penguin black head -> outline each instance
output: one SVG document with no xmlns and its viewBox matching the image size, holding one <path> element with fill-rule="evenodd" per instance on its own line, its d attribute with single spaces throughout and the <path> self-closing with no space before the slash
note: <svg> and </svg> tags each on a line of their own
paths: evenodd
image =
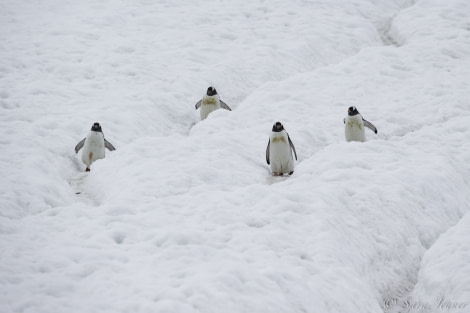
<svg viewBox="0 0 470 313">
<path fill-rule="evenodd" d="M 98 132 L 102 132 L 102 131 L 101 127 L 99 123 L 95 122 L 92 127 L 91 130 L 92 131 Z"/>
<path fill-rule="evenodd" d="M 284 130 L 284 128 L 281 122 L 276 122 L 273 126 L 272 131 L 275 132 L 280 132 Z"/>
<path fill-rule="evenodd" d="M 213 96 L 217 94 L 217 92 L 215 88 L 211 86 L 207 89 L 207 96 Z"/>
<path fill-rule="evenodd" d="M 352 106 L 350 107 L 349 107 L 348 111 L 348 115 L 351 116 L 355 116 L 355 115 L 359 114 L 359 113 L 356 107 Z"/>
</svg>

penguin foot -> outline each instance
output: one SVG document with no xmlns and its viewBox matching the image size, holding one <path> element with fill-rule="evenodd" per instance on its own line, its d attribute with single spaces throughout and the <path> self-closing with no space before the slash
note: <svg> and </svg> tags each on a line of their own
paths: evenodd
<svg viewBox="0 0 470 313">
<path fill-rule="evenodd" d="M 87 167 L 85 171 L 88 172 L 91 170 Z"/>
<path fill-rule="evenodd" d="M 292 171 L 288 173 L 289 175 L 289 176 L 293 174 L 295 172 L 293 171 Z"/>
<path fill-rule="evenodd" d="M 273 176 L 281 176 L 284 174 L 275 172 L 274 171 Z"/>
</svg>

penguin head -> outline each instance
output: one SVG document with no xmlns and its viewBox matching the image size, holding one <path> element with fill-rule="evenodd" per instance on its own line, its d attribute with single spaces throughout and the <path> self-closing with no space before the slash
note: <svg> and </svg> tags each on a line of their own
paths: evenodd
<svg viewBox="0 0 470 313">
<path fill-rule="evenodd" d="M 356 107 L 354 106 L 350 106 L 352 107 L 349 107 L 348 111 L 348 115 L 350 116 L 354 116 L 358 114 L 359 114 L 359 113 Z"/>
<path fill-rule="evenodd" d="M 92 127 L 91 130 L 92 131 L 98 132 L 102 132 L 102 130 L 100 124 L 97 122 L 95 122 Z"/>
<path fill-rule="evenodd" d="M 213 96 L 217 94 L 217 92 L 215 88 L 211 86 L 207 89 L 207 96 Z"/>
<path fill-rule="evenodd" d="M 281 122 L 276 122 L 273 126 L 272 131 L 275 132 L 280 132 L 284 130 L 284 128 Z"/>
</svg>

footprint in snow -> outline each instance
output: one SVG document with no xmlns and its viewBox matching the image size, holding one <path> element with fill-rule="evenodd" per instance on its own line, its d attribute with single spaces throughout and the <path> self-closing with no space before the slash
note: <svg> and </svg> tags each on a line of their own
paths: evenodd
<svg viewBox="0 0 470 313">
<path fill-rule="evenodd" d="M 290 176 L 285 175 L 283 176 L 274 176 L 270 174 L 266 179 L 266 184 L 269 185 L 270 185 L 282 182 L 288 179 Z"/>
<path fill-rule="evenodd" d="M 99 201 L 96 196 L 92 195 L 91 193 L 86 190 L 86 178 L 89 174 L 86 172 L 78 172 L 70 177 L 69 179 L 69 183 L 72 188 L 78 200 L 92 206 L 97 206 L 99 205 Z"/>
</svg>

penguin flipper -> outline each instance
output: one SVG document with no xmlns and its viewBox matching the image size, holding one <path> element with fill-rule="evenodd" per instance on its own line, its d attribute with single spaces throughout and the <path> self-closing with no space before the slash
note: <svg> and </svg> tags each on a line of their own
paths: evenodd
<svg viewBox="0 0 470 313">
<path fill-rule="evenodd" d="M 269 166 L 270 162 L 270 140 L 269 138 L 268 143 L 266 151 L 266 161 Z"/>
<path fill-rule="evenodd" d="M 104 140 L 105 148 L 106 148 L 111 151 L 113 151 L 117 149 L 109 142 L 105 139 Z"/>
<path fill-rule="evenodd" d="M 290 146 L 294 153 L 295 157 L 296 161 L 297 160 L 297 156 L 296 151 L 294 145 L 289 136 L 288 135 L 288 139 Z"/>
<path fill-rule="evenodd" d="M 230 107 L 224 102 L 221 100 L 220 101 L 220 106 L 225 109 L 231 111 L 232 111 Z"/>
<path fill-rule="evenodd" d="M 377 128 L 371 123 L 364 119 L 363 120 L 364 126 L 365 126 L 372 130 L 372 132 L 373 130 L 376 135 L 377 133 Z"/>
<path fill-rule="evenodd" d="M 79 142 L 75 147 L 75 152 L 78 153 L 78 151 L 82 148 L 83 148 L 86 138 L 85 138 Z"/>
<path fill-rule="evenodd" d="M 202 103 L 202 99 L 200 100 L 196 103 L 195 108 L 196 110 L 200 107 Z"/>
<path fill-rule="evenodd" d="M 344 118 L 343 121 L 344 125 L 346 121 L 346 118 Z"/>
</svg>

